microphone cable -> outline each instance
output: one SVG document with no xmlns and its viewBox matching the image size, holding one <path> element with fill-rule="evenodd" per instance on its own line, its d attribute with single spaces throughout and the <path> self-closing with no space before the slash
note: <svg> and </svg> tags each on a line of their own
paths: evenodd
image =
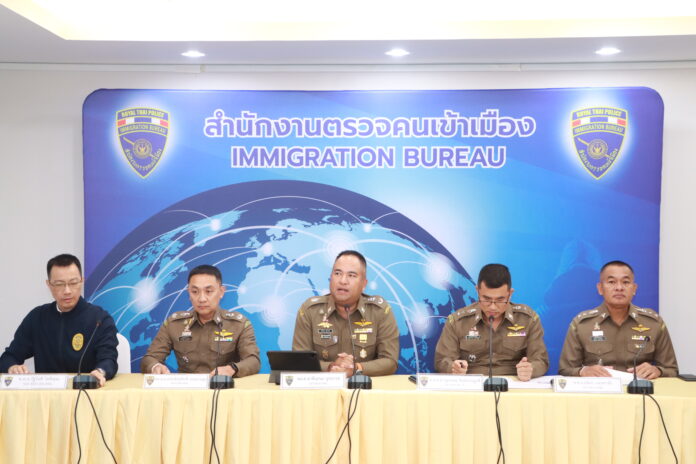
<svg viewBox="0 0 696 464">
<path fill-rule="evenodd" d="M 77 417 L 77 410 L 80 398 L 80 395 L 84 392 L 88 399 L 99 429 L 102 440 L 106 448 L 110 454 L 115 464 L 118 464 L 114 454 L 108 445 L 105 439 L 102 427 L 99 420 L 97 413 L 90 396 L 84 388 L 79 388 L 78 395 L 76 401 L 74 412 L 74 416 L 75 428 L 78 446 L 78 457 L 77 464 L 81 462 L 82 453 Z"/>
<path fill-rule="evenodd" d="M 641 464 L 641 451 L 643 435 L 646 419 L 646 411 L 645 400 L 646 396 L 650 398 L 657 406 L 663 428 L 664 430 L 673 455 L 675 460 L 675 463 L 678 464 L 678 458 L 675 451 L 669 434 L 666 425 L 660 405 L 652 395 L 645 393 L 642 396 L 643 415 L 641 428 L 641 432 L 639 441 L 638 454 L 638 464 Z"/>
<path fill-rule="evenodd" d="M 499 463 L 502 455 L 503 464 L 505 464 L 505 456 L 502 439 L 502 433 L 499 413 L 498 408 L 498 404 L 500 400 L 501 395 L 501 391 L 494 391 L 495 405 L 495 413 L 497 432 L 499 444 L 500 449 L 498 454 L 497 463 Z"/>
<path fill-rule="evenodd" d="M 220 459 L 216 445 L 216 428 L 217 416 L 219 397 L 221 391 L 222 390 L 218 388 L 213 391 L 211 410 L 210 424 L 211 438 L 211 445 L 209 455 L 209 464 L 213 463 L 212 462 L 213 451 L 214 451 L 218 464 L 220 463 Z"/>
<path fill-rule="evenodd" d="M 357 409 L 359 397 L 360 393 L 362 389 L 354 389 L 351 394 L 348 409 L 348 414 L 346 423 L 343 428 L 334 448 L 331 454 L 327 460 L 326 460 L 325 464 L 329 463 L 335 454 L 343 436 L 347 429 L 349 429 L 350 422 Z M 349 463 L 351 463 L 351 458 L 352 444 L 350 440 L 350 431 L 349 434 Z M 355 404 L 353 407 L 353 400 L 355 397 Z"/>
</svg>

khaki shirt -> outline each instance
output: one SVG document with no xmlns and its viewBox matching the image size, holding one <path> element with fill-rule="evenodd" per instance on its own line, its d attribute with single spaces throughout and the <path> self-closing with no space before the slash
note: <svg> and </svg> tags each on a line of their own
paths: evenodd
<svg viewBox="0 0 696 464">
<path fill-rule="evenodd" d="M 509 303 L 502 321 L 493 332 L 493 344 L 492 371 L 494 375 L 517 375 L 516 365 L 526 356 L 533 368 L 532 377 L 539 377 L 547 372 L 549 365 L 548 353 L 543 338 L 544 332 L 539 318 L 535 311 L 526 305 Z M 480 307 L 476 303 L 451 313 L 446 322 L 436 347 L 435 358 L 435 367 L 438 372 L 451 373 L 452 363 L 456 360 L 463 360 L 468 362 L 467 374 L 488 374 L 489 358 L 489 334 L 490 328 Z"/>
<path fill-rule="evenodd" d="M 318 353 L 322 370 L 327 370 L 330 363 L 336 360 L 339 353 L 352 354 L 351 335 L 355 344 L 355 361 L 362 365 L 364 374 L 370 376 L 391 375 L 397 370 L 399 355 L 399 334 L 395 318 L 390 306 L 382 297 L 362 295 L 358 301 L 357 310 L 350 315 L 350 322 L 339 315 L 336 310 L 334 301 L 331 295 L 310 298 L 304 302 L 297 314 L 293 340 L 293 350 L 310 350 Z"/>
<path fill-rule="evenodd" d="M 627 318 L 620 327 L 614 323 L 606 306 L 602 304 L 594 309 L 582 312 L 573 319 L 568 330 L 559 362 L 559 374 L 567 376 L 577 376 L 583 366 L 598 365 L 612 366 L 616 370 L 627 371 L 628 367 L 633 367 L 633 360 L 644 342 L 645 335 L 651 337 L 637 360 L 636 365 L 646 362 L 652 363 L 661 370 L 663 376 L 676 376 L 678 369 L 675 354 L 668 331 L 662 318 L 653 310 L 630 305 Z"/>
<path fill-rule="evenodd" d="M 239 377 L 258 373 L 260 367 L 259 350 L 256 343 L 255 334 L 250 321 L 240 313 L 218 309 L 210 322 L 201 324 L 195 311 L 191 310 L 174 313 L 165 321 L 154 338 L 141 362 L 141 372 L 150 373 L 153 366 L 164 361 L 173 349 L 177 360 L 179 373 L 210 373 L 218 364 L 218 345 L 220 350 L 219 367 L 236 363 L 238 371 L 234 376 Z"/>
</svg>

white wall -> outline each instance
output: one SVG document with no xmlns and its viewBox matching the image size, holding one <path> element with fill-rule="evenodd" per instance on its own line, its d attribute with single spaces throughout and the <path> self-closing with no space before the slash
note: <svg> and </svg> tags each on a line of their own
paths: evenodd
<svg viewBox="0 0 696 464">
<path fill-rule="evenodd" d="M 682 371 L 696 373 L 696 327 L 691 312 L 689 287 L 694 284 L 696 221 L 693 204 L 696 199 L 696 157 L 692 149 L 696 135 L 696 64 L 664 64 L 660 65 L 591 66 L 479 67 L 446 66 L 387 67 L 214 67 L 201 70 L 196 67 L 66 67 L 0 65 L 0 249 L 0 286 L 1 298 L 0 350 L 7 346 L 20 320 L 32 307 L 51 300 L 44 283 L 46 259 L 60 252 L 72 252 L 83 258 L 83 226 L 81 116 L 82 102 L 89 93 L 100 88 L 252 89 L 338 90 L 347 89 L 460 89 L 616 86 L 648 86 L 658 91 L 664 99 L 665 116 L 660 261 L 660 309 L 669 327 Z"/>
</svg>

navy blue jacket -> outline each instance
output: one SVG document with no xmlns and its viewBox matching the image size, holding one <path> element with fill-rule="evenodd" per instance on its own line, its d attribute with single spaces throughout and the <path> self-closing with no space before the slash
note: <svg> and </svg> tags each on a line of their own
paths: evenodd
<svg viewBox="0 0 696 464">
<path fill-rule="evenodd" d="M 15 333 L 13 341 L 0 357 L 0 372 L 6 373 L 12 365 L 23 364 L 25 360 L 33 356 L 36 373 L 77 373 L 80 358 L 87 347 L 81 369 L 82 373 L 88 373 L 97 368 L 102 368 L 106 373 L 107 380 L 113 378 L 117 371 L 117 332 L 113 318 L 101 307 L 90 304 L 80 297 L 78 303 L 70 312 L 58 313 L 55 302 L 36 307 L 25 317 Z M 95 336 L 88 348 L 87 343 L 96 328 Z"/>
</svg>

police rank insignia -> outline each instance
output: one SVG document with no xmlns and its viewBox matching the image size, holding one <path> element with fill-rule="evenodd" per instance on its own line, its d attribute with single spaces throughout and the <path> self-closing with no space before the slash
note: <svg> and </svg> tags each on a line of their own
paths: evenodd
<svg viewBox="0 0 696 464">
<path fill-rule="evenodd" d="M 117 112 L 116 117 L 117 134 L 123 153 L 133 169 L 143 178 L 147 177 L 158 163 L 163 155 L 170 127 L 168 112 L 153 108 L 140 107 L 121 110 Z"/>
<path fill-rule="evenodd" d="M 634 327 L 632 327 L 632 330 L 643 333 L 642 332 L 648 331 L 651 329 L 648 327 L 646 327 L 639 323 L 638 326 Z"/>
<path fill-rule="evenodd" d="M 72 344 L 72 348 L 76 351 L 80 351 L 82 349 L 84 342 L 84 338 L 83 334 L 79 333 L 78 333 L 73 336 L 71 344 Z"/>
<path fill-rule="evenodd" d="M 573 111 L 571 119 L 571 128 L 576 151 L 585 169 L 596 179 L 601 178 L 609 169 L 619 155 L 627 127 L 628 119 L 628 112 L 622 109 L 607 107 L 592 107 Z"/>
<path fill-rule="evenodd" d="M 371 321 L 367 321 L 364 319 L 360 320 L 362 321 L 357 321 L 353 323 L 361 327 L 364 327 L 369 325 L 373 325 Z"/>
</svg>

